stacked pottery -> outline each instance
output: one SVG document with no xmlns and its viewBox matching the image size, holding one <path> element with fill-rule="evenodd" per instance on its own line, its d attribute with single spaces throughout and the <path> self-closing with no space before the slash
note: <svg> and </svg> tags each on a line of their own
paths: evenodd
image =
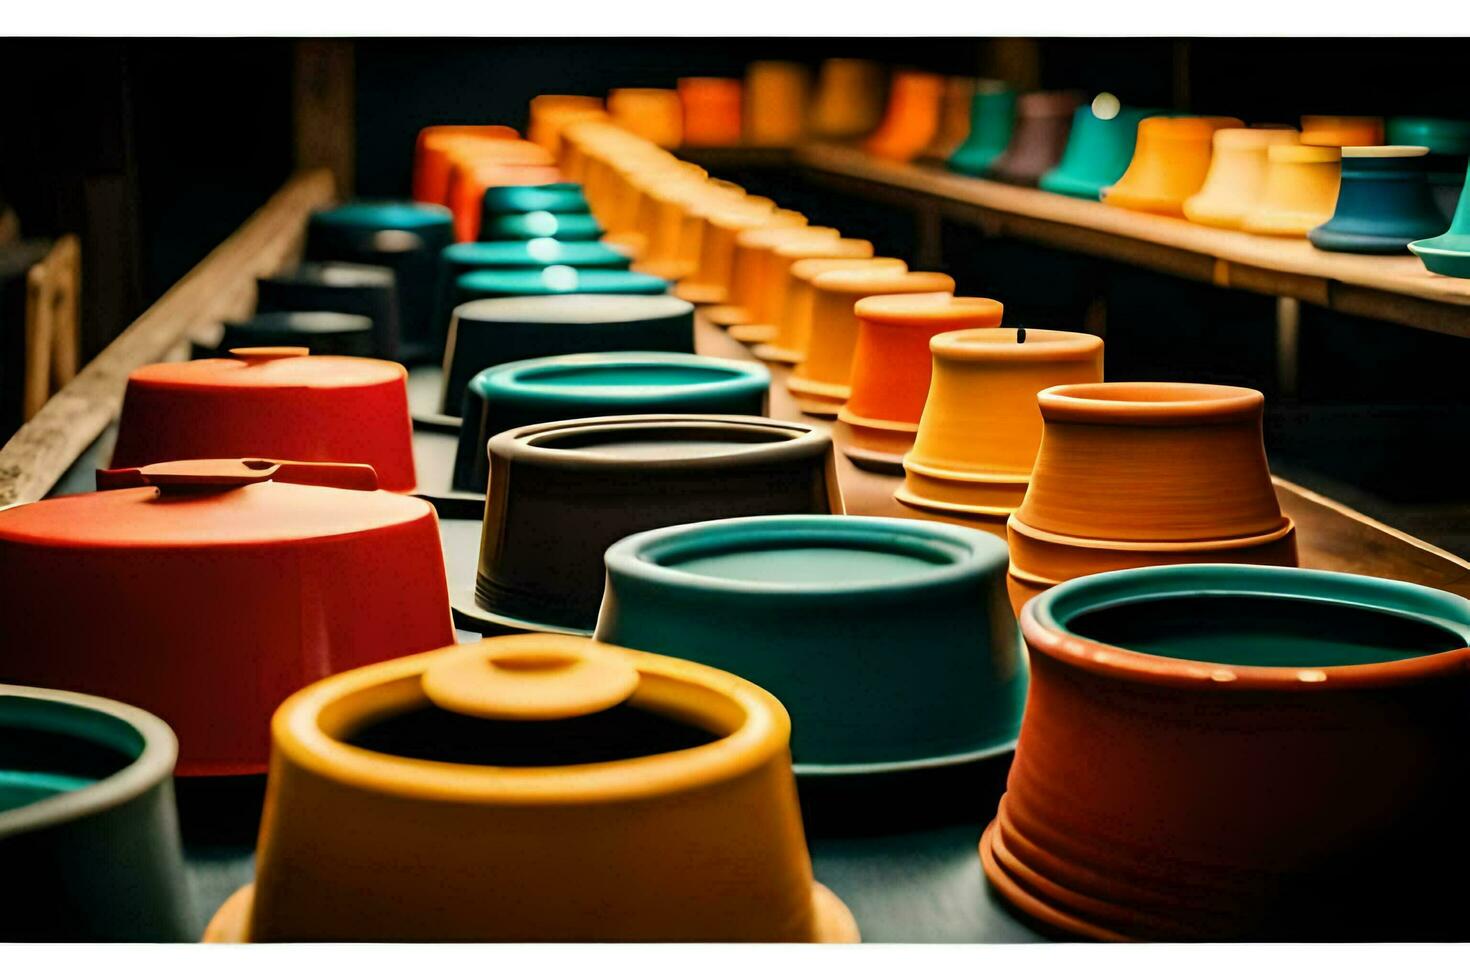
<svg viewBox="0 0 1470 980">
<path fill-rule="evenodd" d="M 738 79 L 699 77 L 687 77 L 678 79 L 677 88 L 683 111 L 683 141 L 685 146 L 733 146 L 740 142 L 742 134 L 742 84 Z"/>
<path fill-rule="evenodd" d="M 678 147 L 682 138 L 682 109 L 678 95 L 674 90 L 651 88 L 620 88 L 611 90 L 607 97 L 607 110 L 615 124 L 661 148 Z"/>
<path fill-rule="evenodd" d="M 809 70 L 803 65 L 791 62 L 760 61 L 749 64 L 745 78 L 744 135 L 745 142 L 755 146 L 792 146 L 805 136 L 811 84 Z"/>
<path fill-rule="evenodd" d="M 797 212 L 774 209 L 768 206 L 753 207 L 743 203 L 724 209 L 712 210 L 705 219 L 698 264 L 695 270 L 678 284 L 674 292 L 681 298 L 700 305 L 728 304 L 733 281 L 737 237 L 741 232 L 765 226 L 798 227 L 807 224 L 806 218 Z"/>
<path fill-rule="evenodd" d="M 1332 219 L 1308 231 L 1308 239 L 1320 250 L 1381 254 L 1404 254 L 1409 243 L 1443 232 L 1447 224 L 1435 200 L 1429 180 L 1427 148 L 1420 146 L 1364 146 L 1343 148 L 1340 190 Z"/>
<path fill-rule="evenodd" d="M 900 70 L 894 74 L 884 117 L 876 130 L 864 141 L 863 146 L 867 152 L 880 158 L 902 162 L 914 159 L 930 144 L 939 130 L 942 98 L 944 93 L 944 80 L 942 76 L 913 70 Z"/>
<path fill-rule="evenodd" d="M 1392 145 L 1423 145 L 1429 149 L 1428 169 L 1430 181 L 1436 201 L 1447 221 L 1453 217 L 1470 162 L 1470 121 L 1416 117 L 1395 117 L 1388 121 L 1387 142 Z"/>
<path fill-rule="evenodd" d="M 548 152 L 532 143 L 517 143 L 522 151 L 515 159 L 506 159 L 504 153 L 468 155 L 461 154 L 456 159 L 451 172 L 449 205 L 454 215 L 453 227 L 456 241 L 472 241 L 482 238 L 485 233 L 481 223 L 481 202 L 486 191 L 503 186 L 537 185 L 560 182 L 563 176 L 553 164 Z"/>
<path fill-rule="evenodd" d="M 1032 601 L 1020 615 L 1032 673 L 1028 705 L 1006 793 L 979 846 L 986 877 L 1006 901 L 1053 932 L 1094 940 L 1233 941 L 1443 940 L 1463 936 L 1463 915 L 1442 887 L 1470 870 L 1462 817 L 1466 801 L 1462 748 L 1470 734 L 1463 706 L 1469 693 L 1470 601 L 1418 585 L 1337 573 L 1233 564 L 1128 570 L 1073 580 Z"/>
<path fill-rule="evenodd" d="M 793 290 L 794 282 L 791 270 L 798 260 L 817 258 L 842 259 L 867 259 L 873 256 L 873 243 L 862 239 L 811 237 L 803 237 L 777 244 L 766 256 L 762 277 L 766 287 L 757 293 L 757 301 L 750 306 L 750 322 L 730 326 L 729 334 L 742 342 L 761 346 L 768 345 L 781 334 L 789 297 Z M 784 360 L 784 357 L 764 357 L 769 360 Z M 773 350 L 766 346 L 767 354 Z"/>
<path fill-rule="evenodd" d="M 1307 115 L 1301 118 L 1301 142 L 1306 145 L 1334 147 L 1379 145 L 1383 142 L 1384 122 L 1379 117 Z"/>
<path fill-rule="evenodd" d="M 974 176 L 980 176 L 986 173 L 994 161 L 1004 153 L 1011 140 L 1015 121 L 1017 97 L 1013 88 L 1003 82 L 990 79 L 980 79 L 971 102 L 968 136 L 947 160 L 948 169 Z"/>
<path fill-rule="evenodd" d="M 784 308 L 771 341 L 753 347 L 753 353 L 763 360 L 794 365 L 804 361 L 810 340 L 815 306 L 814 281 L 824 273 L 836 271 L 862 271 L 872 274 L 901 274 L 907 271 L 907 264 L 899 259 L 882 257 L 870 258 L 801 258 L 792 264 Z"/>
<path fill-rule="evenodd" d="M 1264 185 L 1256 206 L 1246 213 L 1241 225 L 1243 231 L 1286 237 L 1305 237 L 1311 229 L 1329 220 L 1334 212 L 1339 191 L 1342 151 L 1334 146 L 1277 144 L 1267 148 L 1268 165 Z"/>
<path fill-rule="evenodd" d="M 1295 524 L 1281 512 L 1267 464 L 1262 437 L 1263 395 L 1251 389 L 1213 385 L 1155 382 L 1062 385 L 1042 391 L 1038 397 L 1044 423 L 1042 440 L 1024 499 L 1007 524 L 1011 559 L 1009 582 L 1012 600 L 1018 612 L 1030 598 L 1067 579 L 1116 569 L 1150 565 L 1215 562 L 1296 565 Z"/>
<path fill-rule="evenodd" d="M 1428 270 L 1437 274 L 1461 278 L 1470 278 L 1470 181 L 1468 179 L 1449 229 L 1445 234 L 1411 243 L 1408 248 L 1417 256 Z"/>
<path fill-rule="evenodd" d="M 1183 202 L 1184 216 L 1194 223 L 1239 230 L 1248 213 L 1256 207 L 1265 187 L 1269 146 L 1296 144 L 1300 137 L 1294 130 L 1257 128 L 1247 129 L 1225 128 L 1214 131 L 1213 153 L 1208 174 L 1201 189 Z"/>
<path fill-rule="evenodd" d="M 1005 538 L 1006 521 L 1023 500 L 1042 435 L 1042 421 L 1036 394 L 1051 386 L 1099 382 L 1103 379 L 1103 341 L 1095 336 L 1060 331 L 989 328 L 939 334 L 929 342 L 933 360 L 932 379 L 913 447 L 903 459 L 905 479 L 894 495 L 900 502 L 951 520 L 962 521 Z"/>
<path fill-rule="evenodd" d="M 964 143 L 969 135 L 971 108 L 977 83 L 973 77 L 952 76 L 945 79 L 938 126 L 933 138 L 920 154 L 923 159 L 942 162 L 948 160 Z"/>
<path fill-rule="evenodd" d="M 495 140 L 515 141 L 519 136 L 513 128 L 497 125 L 451 125 L 427 127 L 419 131 L 416 141 L 412 177 L 412 196 L 414 201 L 425 204 L 447 205 L 451 165 L 451 148 L 456 144 Z"/>
<path fill-rule="evenodd" d="M 1127 170 L 1117 183 L 1101 190 L 1101 199 L 1107 204 L 1132 210 L 1179 217 L 1184 216 L 1183 203 L 1200 190 L 1210 169 L 1214 133 L 1221 128 L 1241 128 L 1240 120 L 1222 117 L 1175 117 L 1155 116 L 1138 123 L 1136 150 Z"/>
<path fill-rule="evenodd" d="M 883 113 L 886 78 L 883 67 L 875 62 L 857 59 L 834 58 L 825 60 L 820 65 L 811 114 L 811 129 L 814 136 L 825 139 L 840 140 L 854 139 L 870 133 L 880 123 Z"/>
<path fill-rule="evenodd" d="M 1010 141 L 1003 153 L 992 161 L 984 176 L 1005 182 L 1027 186 L 1036 186 L 1043 175 L 1058 165 L 1066 148 L 1074 113 L 1082 99 L 1076 92 L 1037 92 L 1024 95 L 1017 100 L 1014 126 Z"/>
<path fill-rule="evenodd" d="M 1138 125 L 1149 113 L 1145 110 L 1120 107 L 1117 98 L 1104 92 L 1087 105 L 1076 108 L 1065 151 L 1058 165 L 1044 174 L 1038 185 L 1044 190 L 1097 201 L 1103 188 L 1115 184 L 1125 173 L 1134 155 Z"/>
<path fill-rule="evenodd" d="M 335 676 L 301 691 L 283 705 L 272 726 L 273 758 L 253 884 L 236 893 L 218 910 L 205 935 L 206 941 L 857 941 L 857 927 L 843 903 L 812 879 L 789 754 L 790 719 L 774 697 L 747 681 L 701 665 L 572 638 L 534 635 L 453 647 Z"/>
<path fill-rule="evenodd" d="M 395 273 L 390 269 L 378 266 L 338 262 L 306 262 L 289 271 L 256 280 L 256 308 L 258 314 L 306 312 L 327 312 L 365 316 L 372 322 L 372 353 L 378 356 L 397 359 L 399 352 L 399 304 Z M 442 337 L 442 327 L 436 316 L 432 325 Z M 271 344 L 248 345 L 241 346 L 275 346 Z"/>
<path fill-rule="evenodd" d="M 778 246 L 798 242 L 824 241 L 831 242 L 840 239 L 840 232 L 834 228 L 802 224 L 796 225 L 783 221 L 775 224 L 763 223 L 756 227 L 741 231 L 736 235 L 727 301 L 704 311 L 707 318 L 717 326 L 728 327 L 759 322 L 766 315 L 778 284 L 771 267 L 773 253 Z"/>
<path fill-rule="evenodd" d="M 859 300 L 853 308 L 860 326 L 853 354 L 849 397 L 838 413 L 836 433 L 846 456 L 858 467 L 901 475 L 903 456 L 912 446 L 930 384 L 931 371 L 930 340 L 934 335 L 956 329 L 1000 326 L 1003 306 L 994 300 L 933 293 L 909 295 L 878 295 Z"/>
<path fill-rule="evenodd" d="M 529 105 L 529 123 L 527 129 L 527 138 L 554 155 L 559 153 L 561 146 L 561 134 L 566 127 L 580 121 L 608 118 L 601 98 L 595 96 L 552 94 L 543 94 L 531 98 Z"/>
<path fill-rule="evenodd" d="M 774 203 L 770 199 L 747 194 L 741 189 L 732 186 L 726 187 L 710 182 L 706 191 L 678 203 L 679 219 L 671 268 L 677 271 L 680 284 L 706 272 L 704 254 L 710 234 L 710 219 L 712 215 L 735 208 L 754 213 L 769 213 L 774 211 Z"/>
</svg>

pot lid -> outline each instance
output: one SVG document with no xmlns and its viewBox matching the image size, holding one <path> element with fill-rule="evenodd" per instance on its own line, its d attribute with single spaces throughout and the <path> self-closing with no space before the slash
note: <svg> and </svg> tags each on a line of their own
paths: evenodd
<svg viewBox="0 0 1470 980">
<path fill-rule="evenodd" d="M 307 347 L 247 347 L 230 349 L 228 357 L 179 362 L 163 362 L 138 368 L 129 377 L 129 384 L 192 389 L 281 388 L 350 388 L 403 383 L 407 371 L 395 362 L 347 356 L 311 356 Z"/>
<path fill-rule="evenodd" d="M 670 282 L 659 277 L 626 270 L 602 269 L 580 269 L 565 265 L 552 265 L 542 269 L 481 270 L 464 274 L 458 278 L 456 285 L 462 293 L 498 296 L 540 296 L 572 293 L 657 295 L 667 291 Z"/>
</svg>

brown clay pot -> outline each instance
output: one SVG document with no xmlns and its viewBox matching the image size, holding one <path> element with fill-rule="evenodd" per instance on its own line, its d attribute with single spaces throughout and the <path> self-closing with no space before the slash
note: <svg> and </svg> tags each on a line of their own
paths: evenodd
<svg viewBox="0 0 1470 980">
<path fill-rule="evenodd" d="M 1005 151 L 992 164 L 985 176 L 1001 181 L 1035 187 L 1043 174 L 1055 167 L 1060 161 L 1069 139 L 1073 114 L 1082 101 L 1078 92 L 1061 91 L 1029 93 L 1018 98 L 1012 138 Z"/>
</svg>

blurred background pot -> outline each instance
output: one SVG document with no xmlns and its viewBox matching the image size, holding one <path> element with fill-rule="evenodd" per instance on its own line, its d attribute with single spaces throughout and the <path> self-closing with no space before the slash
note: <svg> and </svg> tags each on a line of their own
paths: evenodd
<svg viewBox="0 0 1470 980">
<path fill-rule="evenodd" d="M 1288 237 L 1305 237 L 1308 231 L 1330 219 L 1335 209 L 1339 191 L 1341 168 L 1341 150 L 1337 147 L 1313 145 L 1272 145 L 1267 149 L 1268 167 L 1262 192 L 1256 207 L 1247 212 L 1241 227 L 1247 232 Z"/>
<path fill-rule="evenodd" d="M 620 541 L 607 551 L 607 588 L 596 632 L 598 640 L 696 660 L 752 680 L 779 697 L 794 719 L 792 752 L 798 777 L 864 775 L 969 762 L 1009 750 L 1018 731 L 1025 694 L 1025 668 L 1012 615 L 1004 597 L 1005 548 L 994 539 L 968 529 L 913 521 L 865 517 L 777 516 L 715 521 L 649 531 Z"/>
<path fill-rule="evenodd" d="M 418 203 L 443 205 L 447 203 L 451 159 L 449 151 L 452 144 L 470 141 L 498 140 L 511 141 L 518 139 L 518 133 L 510 127 L 498 125 L 446 125 L 425 127 L 417 134 L 412 177 L 412 197 Z"/>
<path fill-rule="evenodd" d="M 566 637 L 536 635 L 483 641 L 341 674 L 303 690 L 282 707 L 272 723 L 273 759 L 254 884 L 221 906 L 204 938 L 214 941 L 857 941 L 857 927 L 845 905 L 813 879 L 790 765 L 788 716 L 774 697 L 746 681 L 701 665 Z"/>
<path fill-rule="evenodd" d="M 670 89 L 648 88 L 618 88 L 610 90 L 605 104 L 613 122 L 632 133 L 661 147 L 669 148 L 680 145 L 682 138 L 682 107 L 677 93 Z"/>
<path fill-rule="evenodd" d="M 893 74 L 887 107 L 878 128 L 864 141 L 863 146 L 868 153 L 889 160 L 904 162 L 917 157 L 939 132 L 941 106 L 944 90 L 944 78 L 940 75 L 909 69 L 900 69 Z"/>
<path fill-rule="evenodd" d="M 455 282 L 456 305 L 485 299 L 583 294 L 631 296 L 655 296 L 667 293 L 670 285 L 668 280 L 635 271 L 601 268 L 579 269 L 561 264 L 539 269 L 484 269 L 463 274 Z"/>
<path fill-rule="evenodd" d="M 706 309 L 705 316 L 721 328 L 757 322 L 766 308 L 775 285 L 770 268 L 771 253 L 782 244 L 820 240 L 834 241 L 840 238 L 840 233 L 836 228 L 808 225 L 784 220 L 772 223 L 764 221 L 755 227 L 739 231 L 735 240 L 727 302 Z"/>
<path fill-rule="evenodd" d="M 786 326 L 786 316 L 795 285 L 792 269 L 797 262 L 806 259 L 872 259 L 874 250 L 871 241 L 853 238 L 830 238 L 814 236 L 808 239 L 799 239 L 779 244 L 766 256 L 764 278 L 767 287 L 757 294 L 758 300 L 751 310 L 753 319 L 749 323 L 732 325 L 729 330 L 731 335 L 742 342 L 756 345 L 755 354 L 764 360 L 790 362 L 790 328 Z"/>
<path fill-rule="evenodd" d="M 984 175 L 995 180 L 1027 186 L 1036 186 L 1043 174 L 1054 168 L 1060 161 L 1067 144 L 1073 115 L 1082 100 L 1076 91 L 1028 93 L 1017 98 L 1012 134 L 1004 152 L 994 159 Z"/>
<path fill-rule="evenodd" d="M 371 319 L 373 326 L 373 355 L 396 359 L 399 354 L 399 307 L 395 273 L 389 268 L 353 263 L 327 262 L 310 262 L 301 264 L 292 270 L 256 280 L 256 309 L 258 313 L 325 312 L 362 315 Z M 443 325 L 435 318 L 436 343 L 442 342 Z"/>
<path fill-rule="evenodd" d="M 777 332 L 769 344 L 758 345 L 753 351 L 760 359 L 795 365 L 805 359 L 810 339 L 815 302 L 813 280 L 830 271 L 861 271 L 873 274 L 901 274 L 907 271 L 907 264 L 901 259 L 887 257 L 839 258 L 798 257 L 789 268 L 789 282 Z"/>
<path fill-rule="evenodd" d="M 552 94 L 537 95 L 529 100 L 527 138 L 555 155 L 560 148 L 561 132 L 575 121 L 598 118 L 608 118 L 603 101 L 600 97 L 587 95 Z"/>
<path fill-rule="evenodd" d="M 1457 904 L 1444 899 L 1443 882 L 1470 868 L 1462 822 L 1466 795 L 1462 748 L 1470 730 L 1463 708 L 1469 689 L 1470 603 L 1461 597 L 1406 583 L 1309 570 L 1211 565 L 1130 570 L 1074 580 L 1029 603 L 1021 618 L 1032 670 L 1030 696 L 1006 795 L 980 846 L 987 878 L 1011 904 L 1057 931 L 1091 939 L 1196 940 L 1363 940 L 1451 938 L 1464 932 Z"/>
<path fill-rule="evenodd" d="M 971 107 L 978 80 L 967 76 L 947 76 L 944 81 L 938 125 L 934 136 L 919 155 L 925 160 L 943 162 L 947 160 L 963 145 L 969 134 Z"/>
<path fill-rule="evenodd" d="M 1183 203 L 1200 190 L 1210 169 L 1214 132 L 1224 128 L 1241 128 L 1241 120 L 1226 117 L 1154 116 L 1138 122 L 1136 148 L 1127 170 L 1116 184 L 1103 188 L 1101 198 L 1104 203 L 1132 210 L 1179 217 L 1184 216 Z"/>
<path fill-rule="evenodd" d="M 1448 226 L 1435 200 L 1428 178 L 1426 146 L 1366 146 L 1343 148 L 1340 190 L 1332 218 L 1307 232 L 1311 243 L 1322 250 L 1379 254 L 1404 254 L 1409 243 L 1441 232 Z"/>
<path fill-rule="evenodd" d="M 303 311 L 299 312 L 259 312 L 243 320 L 224 321 L 221 341 L 217 348 L 208 352 L 205 356 L 221 356 L 234 348 L 305 346 L 311 353 L 357 357 L 372 357 L 376 350 L 372 319 L 363 315 L 324 311 Z"/>
<path fill-rule="evenodd" d="M 1417 256 L 1428 270 L 1438 274 L 1470 279 L 1470 182 L 1466 182 L 1466 190 L 1461 196 L 1458 208 L 1449 229 L 1445 234 L 1411 243 L 1408 248 Z"/>
<path fill-rule="evenodd" d="M 525 213 L 500 215 L 484 218 L 475 237 L 480 241 L 526 241 L 546 238 L 566 242 L 595 241 L 603 236 L 604 229 L 596 217 L 586 213 L 571 213 L 557 214 L 547 211 L 534 211 Z"/>
<path fill-rule="evenodd" d="M 742 231 L 765 226 L 804 226 L 808 221 L 803 215 L 792 211 L 780 211 L 764 206 L 753 207 L 743 203 L 723 209 L 712 209 L 705 220 L 697 268 L 673 290 L 679 297 L 699 305 L 730 303 L 738 236 Z"/>
<path fill-rule="evenodd" d="M 1115 96 L 1104 92 L 1090 103 L 1075 109 L 1066 148 L 1058 164 L 1041 177 L 1039 185 L 1043 190 L 1091 200 L 1099 200 L 1102 188 L 1115 184 L 1125 173 L 1133 157 L 1139 122 L 1150 114 L 1148 110 L 1122 107 Z"/>
<path fill-rule="evenodd" d="M 1380 145 L 1384 140 L 1384 121 L 1381 117 L 1352 116 L 1303 115 L 1301 121 L 1301 141 L 1304 145 L 1334 147 Z"/>
<path fill-rule="evenodd" d="M 1430 150 L 1427 163 L 1430 184 L 1437 204 L 1446 219 L 1453 218 L 1470 162 L 1470 121 L 1422 117 L 1394 117 L 1387 124 L 1387 142 L 1392 145 L 1426 146 Z"/>
<path fill-rule="evenodd" d="M 807 114 L 811 85 L 810 70 L 804 65 L 793 62 L 775 61 L 756 61 L 748 66 L 745 78 L 744 142 L 757 146 L 790 146 L 804 139 L 807 126 Z"/>
<path fill-rule="evenodd" d="M 965 140 L 947 160 L 948 169 L 974 176 L 984 175 L 996 158 L 1003 154 L 1010 143 L 1015 122 L 1017 96 L 1015 90 L 1006 83 L 991 79 L 980 79 L 971 101 L 969 130 Z"/>
<path fill-rule="evenodd" d="M 818 138 L 836 140 L 850 140 L 866 135 L 876 128 L 881 120 L 885 104 L 886 72 L 882 65 L 872 61 L 843 58 L 825 59 L 819 67 L 816 88 L 811 111 L 811 133 Z"/>
<path fill-rule="evenodd" d="M 1213 152 L 1207 177 L 1199 191 L 1183 202 L 1183 213 L 1191 222 L 1225 228 L 1239 229 L 1247 214 L 1256 207 L 1264 189 L 1268 163 L 1268 148 L 1273 145 L 1290 145 L 1299 142 L 1299 135 L 1293 129 L 1225 128 L 1214 131 Z"/>
<path fill-rule="evenodd" d="M 115 701 L 68 692 L 0 684 L 0 857 L 11 885 L 24 885 L 24 900 L 9 903 L 0 923 L 0 942 L 173 942 L 193 939 L 194 911 L 185 875 L 171 776 L 178 753 L 177 741 L 167 725 L 151 714 Z"/>
<path fill-rule="evenodd" d="M 742 83 L 739 79 L 703 77 L 686 77 L 678 79 L 677 88 L 682 108 L 683 142 L 685 146 L 732 146 L 740 143 L 742 136 Z"/>
</svg>

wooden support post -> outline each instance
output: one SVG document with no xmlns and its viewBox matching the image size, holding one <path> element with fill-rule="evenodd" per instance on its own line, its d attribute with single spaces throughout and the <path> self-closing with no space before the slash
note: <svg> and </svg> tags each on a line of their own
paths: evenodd
<svg viewBox="0 0 1470 980">
<path fill-rule="evenodd" d="M 1300 309 L 1300 300 L 1288 297 L 1278 297 L 1276 301 L 1276 364 L 1278 391 L 1283 398 L 1294 398 L 1298 391 Z"/>
<path fill-rule="evenodd" d="M 344 199 L 352 196 L 355 185 L 355 44 L 349 39 L 296 41 L 295 48 L 293 109 L 296 170 L 327 169 L 332 173 L 338 192 Z"/>
</svg>

